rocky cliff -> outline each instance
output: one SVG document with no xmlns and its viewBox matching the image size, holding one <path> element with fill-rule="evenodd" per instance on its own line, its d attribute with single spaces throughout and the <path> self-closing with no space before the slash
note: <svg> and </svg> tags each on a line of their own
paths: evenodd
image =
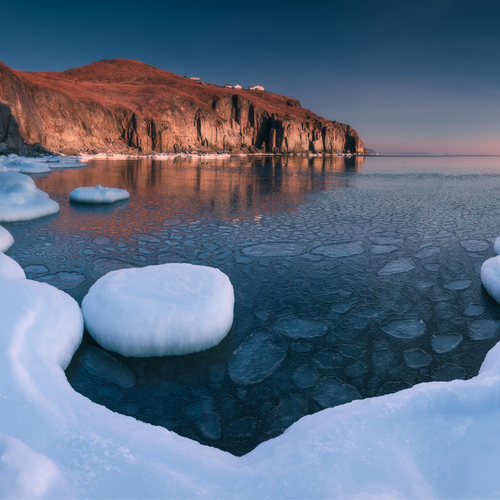
<svg viewBox="0 0 500 500">
<path fill-rule="evenodd" d="M 112 59 L 61 72 L 27 72 L 12 70 L 0 62 L 0 152 L 15 152 L 27 147 L 35 148 L 46 147 L 56 152 L 75 153 L 80 151 L 93 152 L 135 151 L 144 153 L 190 151 L 194 149 L 287 153 L 320 152 L 342 152 L 363 153 L 366 149 L 357 134 L 350 126 L 321 118 L 302 108 L 298 100 L 266 92 L 230 89 L 191 80 L 136 61 Z"/>
</svg>

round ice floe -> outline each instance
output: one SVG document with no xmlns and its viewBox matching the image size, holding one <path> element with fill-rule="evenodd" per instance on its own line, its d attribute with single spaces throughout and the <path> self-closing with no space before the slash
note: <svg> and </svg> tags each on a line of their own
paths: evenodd
<svg viewBox="0 0 500 500">
<path fill-rule="evenodd" d="M 301 245 L 290 243 L 269 243 L 267 244 L 263 244 L 253 245 L 242 249 L 243 253 L 249 256 L 260 257 L 285 257 L 298 255 L 304 252 L 305 247 Z"/>
<path fill-rule="evenodd" d="M 463 248 L 469 252 L 482 252 L 488 249 L 489 248 L 489 244 L 487 241 L 483 240 L 464 240 L 460 242 L 460 244 Z"/>
<path fill-rule="evenodd" d="M 358 255 L 364 252 L 364 248 L 362 242 L 351 242 L 347 243 L 341 243 L 323 246 L 321 246 L 313 250 L 312 253 L 317 254 L 323 255 L 327 257 L 333 258 L 337 258 L 348 257 Z"/>
<path fill-rule="evenodd" d="M 436 353 L 441 354 L 449 352 L 456 348 L 462 341 L 463 339 L 462 335 L 458 334 L 447 334 L 439 335 L 433 335 L 431 340 L 431 344 L 433 349 Z"/>
<path fill-rule="evenodd" d="M 126 190 L 114 188 L 103 187 L 100 185 L 93 187 L 80 187 L 73 190 L 69 195 L 70 200 L 74 202 L 95 204 L 108 203 L 112 203 L 117 201 L 129 199 L 129 194 Z"/>
<path fill-rule="evenodd" d="M 286 337 L 293 339 L 304 339 L 315 338 L 324 335 L 328 330 L 328 325 L 324 322 L 320 320 L 315 320 L 307 318 L 295 317 L 291 317 L 289 318 L 284 318 L 277 321 L 274 326 L 278 333 Z"/>
<path fill-rule="evenodd" d="M 387 276 L 395 274 L 405 273 L 415 268 L 415 263 L 411 259 L 407 258 L 399 258 L 391 261 L 380 269 L 377 274 L 380 276 Z"/>
<path fill-rule="evenodd" d="M 4 278 L 15 279 L 25 279 L 25 274 L 23 270 L 19 264 L 12 259 L 1 252 L 0 253 L 0 279 Z"/>
<path fill-rule="evenodd" d="M 287 352 L 273 342 L 271 333 L 264 330 L 252 334 L 236 349 L 228 364 L 228 372 L 231 379 L 235 382 L 239 384 L 249 385 L 261 382 L 273 374 L 284 360 Z"/>
<path fill-rule="evenodd" d="M 425 333 L 426 329 L 425 324 L 422 320 L 414 319 L 402 319 L 398 320 L 395 320 L 381 326 L 381 329 L 386 333 L 391 336 L 402 339 L 411 339 L 419 337 Z"/>
<path fill-rule="evenodd" d="M 469 323 L 469 335 L 472 340 L 482 340 L 491 339 L 497 336 L 500 331 L 500 320 L 477 320 Z"/>
<path fill-rule="evenodd" d="M 155 266 L 113 271 L 101 278 L 92 286 L 81 304 L 87 330 L 102 347 L 126 356 L 142 357 L 186 354 L 201 351 L 217 345 L 230 330 L 233 319 L 234 292 L 228 277 L 216 268 L 186 264 L 166 264 Z"/>
<path fill-rule="evenodd" d="M 1 226 L 0 227 L 0 252 L 5 252 L 11 247 L 14 242 L 14 240 L 11 234 L 6 229 Z"/>
<path fill-rule="evenodd" d="M 500 302 L 500 256 L 499 256 L 488 259 L 482 264 L 481 271 L 481 277 L 482 283 L 487 292 L 498 302 Z"/>
<path fill-rule="evenodd" d="M 20 173 L 10 172 L 0 172 L 0 222 L 9 222 L 34 219 L 59 212 L 59 205 L 48 197 L 47 193 L 37 189 L 32 179 L 26 175 Z"/>
</svg>

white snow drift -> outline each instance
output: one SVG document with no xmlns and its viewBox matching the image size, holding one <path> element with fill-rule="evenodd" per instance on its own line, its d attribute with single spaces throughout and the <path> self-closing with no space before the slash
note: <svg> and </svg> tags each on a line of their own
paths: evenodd
<svg viewBox="0 0 500 500">
<path fill-rule="evenodd" d="M 37 189 L 32 179 L 28 176 L 20 173 L 0 171 L 0 222 L 9 222 L 34 219 L 59 212 L 59 205 L 49 198 L 48 194 L 41 190 Z"/>
<path fill-rule="evenodd" d="M 481 279 L 484 287 L 489 294 L 498 302 L 500 302 L 500 255 L 489 259 L 484 262 L 481 268 Z"/>
<path fill-rule="evenodd" d="M 425 383 L 395 394 L 353 402 L 302 418 L 280 436 L 263 443 L 250 453 L 240 458 L 179 436 L 174 433 L 113 412 L 92 402 L 72 389 L 63 372 L 81 339 L 84 324 L 77 303 L 64 293 L 48 285 L 24 279 L 0 278 L 0 496 L 11 498 L 329 498 L 495 498 L 500 490 L 499 460 L 500 452 L 500 343 L 489 352 L 478 376 L 470 380 Z"/>
<path fill-rule="evenodd" d="M 100 278 L 90 289 L 82 304 L 82 310 L 87 330 L 98 343 L 107 349 L 128 356 L 142 357 L 186 354 L 201 351 L 217 345 L 228 333 L 233 321 L 234 293 L 229 278 L 219 270 L 205 266 L 197 266 L 189 264 L 166 264 L 162 265 L 113 271 Z"/>
<path fill-rule="evenodd" d="M 108 203 L 112 203 L 117 201 L 129 199 L 129 193 L 123 189 L 104 187 L 98 185 L 94 187 L 80 187 L 73 190 L 69 195 L 70 200 L 74 202 L 95 204 Z"/>
<path fill-rule="evenodd" d="M 10 233 L 10 232 L 1 226 L 0 227 L 0 252 L 5 252 L 11 247 L 14 242 L 14 239 Z"/>
<path fill-rule="evenodd" d="M 48 165 L 43 162 L 39 159 L 33 158 L 21 157 L 14 154 L 7 156 L 0 156 L 0 167 L 4 166 L 6 170 L 26 174 L 38 174 L 49 173 L 51 170 Z"/>
</svg>

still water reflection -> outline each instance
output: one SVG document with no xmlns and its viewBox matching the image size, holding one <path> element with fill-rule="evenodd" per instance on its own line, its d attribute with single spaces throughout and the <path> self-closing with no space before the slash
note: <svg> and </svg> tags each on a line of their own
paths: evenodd
<svg viewBox="0 0 500 500">
<path fill-rule="evenodd" d="M 23 266 L 28 277 L 55 285 L 81 301 L 94 281 L 112 269 L 172 262 L 188 262 L 216 267 L 229 275 L 236 295 L 234 326 L 222 344 L 206 352 L 187 356 L 141 359 L 126 358 L 102 350 L 87 334 L 66 373 L 75 390 L 113 410 L 167 428 L 194 439 L 240 455 L 281 432 L 302 416 L 349 401 L 396 391 L 421 382 L 474 377 L 486 353 L 499 339 L 500 319 L 498 305 L 487 296 L 481 286 L 478 272 L 483 260 L 493 255 L 492 242 L 500 233 L 499 214 L 500 162 L 495 158 L 366 158 L 284 158 L 237 158 L 216 163 L 132 161 L 94 161 L 85 169 L 57 171 L 36 180 L 37 185 L 62 205 L 58 215 L 34 221 L 5 225 L 16 239 L 9 254 Z M 131 201 L 106 207 L 89 207 L 70 204 L 66 195 L 76 187 L 98 184 L 129 189 Z"/>
</svg>

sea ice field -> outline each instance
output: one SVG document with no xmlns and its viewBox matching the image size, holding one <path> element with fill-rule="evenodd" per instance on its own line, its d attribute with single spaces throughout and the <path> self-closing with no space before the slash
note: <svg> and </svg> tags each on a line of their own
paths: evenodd
<svg viewBox="0 0 500 500">
<path fill-rule="evenodd" d="M 2 415 L 0 419 L 0 481 L 9 497 L 126 497 L 423 498 L 494 498 L 500 490 L 497 474 L 500 439 L 497 431 L 500 408 L 500 305 L 483 289 L 480 272 L 484 262 L 494 256 L 494 242 L 500 234 L 500 159 L 495 157 L 379 157 L 357 158 L 249 157 L 210 162 L 96 159 L 84 169 L 55 171 L 35 177 L 36 185 L 60 205 L 59 213 L 31 221 L 1 223 L 15 240 L 5 255 L 0 262 L 1 316 L 9 319 L 1 327 Z M 134 358 L 106 351 L 85 332 L 79 306 L 93 283 L 110 271 L 166 263 L 187 263 L 217 268 L 230 278 L 235 296 L 233 326 L 225 338 L 210 350 L 189 355 Z M 99 184 L 128 190 L 131 199 L 104 206 L 70 204 L 67 194 L 77 187 Z"/>
</svg>

